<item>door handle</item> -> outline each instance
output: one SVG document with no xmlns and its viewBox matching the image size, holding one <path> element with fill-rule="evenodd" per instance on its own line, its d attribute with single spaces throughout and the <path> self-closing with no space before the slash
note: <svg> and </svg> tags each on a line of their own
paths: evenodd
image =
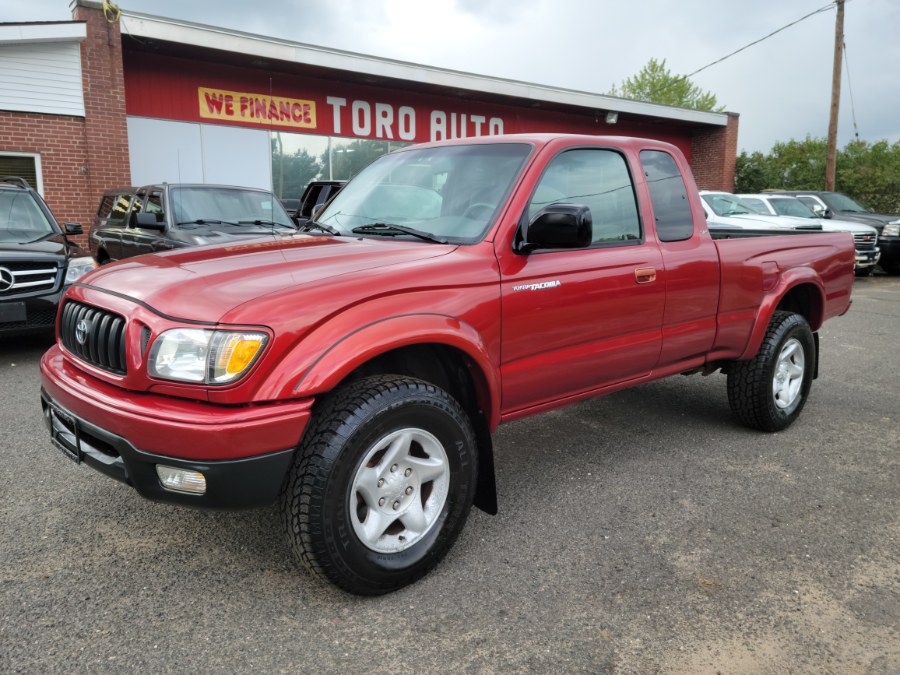
<svg viewBox="0 0 900 675">
<path fill-rule="evenodd" d="M 651 267 L 646 267 L 644 268 L 637 268 L 634 272 L 636 283 L 641 284 L 646 284 L 655 282 L 657 277 L 657 272 L 655 268 Z"/>
</svg>

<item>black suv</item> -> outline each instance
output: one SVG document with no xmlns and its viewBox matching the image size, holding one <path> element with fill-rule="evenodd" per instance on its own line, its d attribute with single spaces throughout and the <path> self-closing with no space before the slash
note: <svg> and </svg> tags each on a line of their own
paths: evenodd
<svg viewBox="0 0 900 675">
<path fill-rule="evenodd" d="M 65 287 L 96 266 L 77 244 L 68 240 L 67 236 L 82 234 L 81 224 L 66 223 L 62 229 L 41 197 L 23 178 L 9 176 L 0 177 L 0 333 L 16 333 L 53 328 L 59 302 Z"/>
<path fill-rule="evenodd" d="M 269 191 L 244 187 L 200 184 L 162 184 L 139 187 L 129 187 L 107 190 L 101 200 L 89 238 L 90 251 L 100 265 L 141 254 L 206 244 L 229 243 L 280 231 L 295 231 L 296 227 L 277 198 Z"/>
<path fill-rule="evenodd" d="M 880 265 L 886 272 L 900 273 L 900 215 L 876 214 L 848 196 L 841 193 L 833 192 L 804 190 L 779 191 L 779 193 L 794 196 L 825 218 L 834 217 L 858 222 L 872 226 L 878 231 L 878 244 L 881 250 Z"/>
</svg>

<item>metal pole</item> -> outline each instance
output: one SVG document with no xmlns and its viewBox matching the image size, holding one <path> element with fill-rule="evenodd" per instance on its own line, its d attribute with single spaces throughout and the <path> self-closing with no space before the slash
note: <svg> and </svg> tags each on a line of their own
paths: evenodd
<svg viewBox="0 0 900 675">
<path fill-rule="evenodd" d="M 840 98 L 841 79 L 843 44 L 844 0 L 836 0 L 837 10 L 835 29 L 835 40 L 830 118 L 828 132 L 825 178 L 825 191 L 831 191 L 835 190 L 837 138 L 837 132 Z"/>
</svg>

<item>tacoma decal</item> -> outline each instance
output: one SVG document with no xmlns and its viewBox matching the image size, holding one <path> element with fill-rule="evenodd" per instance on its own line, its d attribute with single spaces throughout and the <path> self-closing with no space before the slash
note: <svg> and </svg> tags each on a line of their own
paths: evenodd
<svg viewBox="0 0 900 675">
<path fill-rule="evenodd" d="M 524 284 L 513 286 L 512 291 L 514 292 L 526 290 L 531 291 L 542 290 L 561 286 L 561 282 L 557 279 L 552 281 L 529 284 Z"/>
</svg>

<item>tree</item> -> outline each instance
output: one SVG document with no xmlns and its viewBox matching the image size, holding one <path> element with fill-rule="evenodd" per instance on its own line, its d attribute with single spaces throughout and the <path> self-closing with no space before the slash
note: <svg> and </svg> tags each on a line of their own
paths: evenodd
<svg viewBox="0 0 900 675">
<path fill-rule="evenodd" d="M 824 190 L 826 147 L 826 139 L 807 136 L 803 141 L 793 140 L 776 143 L 768 154 L 742 152 L 736 159 L 735 192 L 742 193 L 758 192 L 765 189 L 808 190 Z M 900 213 L 900 141 L 891 144 L 884 140 L 872 143 L 854 139 L 837 153 L 836 190 L 847 194 L 880 213 Z"/>
<path fill-rule="evenodd" d="M 272 145 L 272 162 L 274 190 L 279 198 L 299 198 L 307 184 L 321 173 L 322 167 L 314 156 L 310 155 L 306 149 L 300 148 L 292 154 L 285 154 L 280 151 L 280 147 L 274 139 Z"/>
<path fill-rule="evenodd" d="M 331 162 L 331 174 L 335 180 L 346 180 L 352 178 L 374 160 L 396 148 L 405 146 L 410 144 L 381 140 L 375 140 L 360 139 L 346 142 L 342 141 L 335 144 L 330 153 L 326 150 L 319 159 L 322 167 L 328 167 L 329 157 Z"/>
<path fill-rule="evenodd" d="M 775 184 L 771 176 L 771 166 L 767 156 L 758 151 L 749 155 L 745 150 L 736 157 L 735 174 L 735 193 L 757 193 Z"/>
<path fill-rule="evenodd" d="M 610 95 L 629 99 L 663 104 L 706 111 L 720 112 L 725 109 L 721 106 L 717 107 L 717 100 L 714 94 L 702 90 L 684 76 L 673 75 L 667 67 L 665 59 L 660 62 L 652 58 L 638 74 L 623 81 L 619 87 L 613 86 L 609 92 Z"/>
</svg>

